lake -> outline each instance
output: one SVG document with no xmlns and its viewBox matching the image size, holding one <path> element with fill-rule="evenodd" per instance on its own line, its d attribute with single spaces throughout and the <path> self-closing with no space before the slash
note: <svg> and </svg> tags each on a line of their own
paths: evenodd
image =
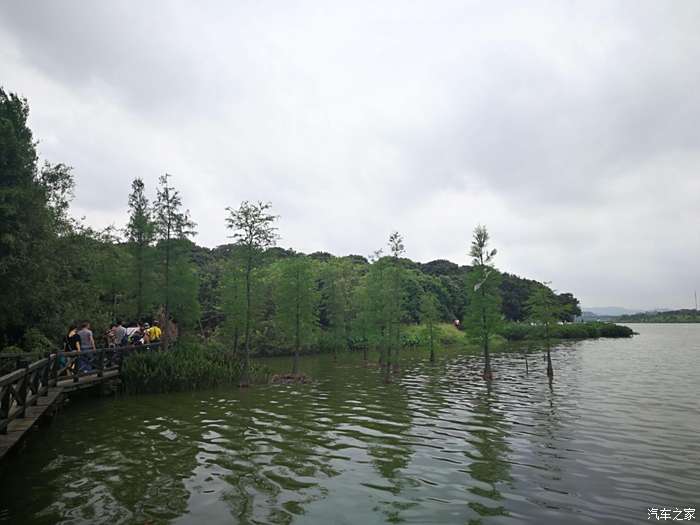
<svg viewBox="0 0 700 525">
<path fill-rule="evenodd" d="M 648 523 L 648 507 L 700 508 L 700 325 L 631 325 L 640 335 L 624 340 L 600 339 L 558 345 L 553 354 L 556 378 L 549 385 L 541 352 L 533 348 L 526 367 L 522 351 L 497 353 L 493 359 L 497 379 L 489 387 L 480 377 L 482 362 L 478 357 L 439 352 L 435 365 L 411 351 L 403 351 L 403 372 L 387 385 L 377 369 L 363 367 L 360 356 L 345 356 L 336 363 L 330 356 L 303 357 L 301 370 L 313 376 L 315 383 L 299 386 L 271 386 L 180 394 L 73 400 L 48 428 L 29 439 L 22 454 L 15 454 L 0 467 L 0 523 L 52 524 L 57 523 L 208 523 L 482 523 L 487 524 Z M 285 369 L 289 360 L 270 360 L 272 368 Z"/>
</svg>

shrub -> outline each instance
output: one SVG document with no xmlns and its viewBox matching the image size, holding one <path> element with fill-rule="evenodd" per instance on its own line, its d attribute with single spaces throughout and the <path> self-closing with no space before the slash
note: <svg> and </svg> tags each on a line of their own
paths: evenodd
<svg viewBox="0 0 700 525">
<path fill-rule="evenodd" d="M 631 329 L 625 326 L 617 325 L 610 323 L 589 322 L 587 323 L 557 324 L 550 327 L 550 337 L 554 339 L 580 339 L 604 337 L 630 337 L 634 334 Z M 544 327 L 537 325 L 531 325 L 523 323 L 509 323 L 504 326 L 501 331 L 501 335 L 510 341 L 535 340 L 544 338 Z"/>
<path fill-rule="evenodd" d="M 632 329 L 627 326 L 614 324 L 610 323 L 605 323 L 600 326 L 599 331 L 601 337 L 620 338 L 627 337 L 632 337 L 634 333 Z"/>
<path fill-rule="evenodd" d="M 550 329 L 550 335 L 552 338 L 563 339 L 583 339 L 593 337 L 598 337 L 598 332 L 594 329 L 592 330 L 583 323 L 579 323 L 575 324 L 561 325 L 552 326 Z"/>
<path fill-rule="evenodd" d="M 240 380 L 242 368 L 241 360 L 231 352 L 214 349 L 185 343 L 181 343 L 170 351 L 156 352 L 143 352 L 132 355 L 126 358 L 123 365 L 121 376 L 125 391 L 129 393 L 158 393 L 213 388 L 218 386 L 236 384 Z M 269 375 L 268 369 L 251 362 L 250 374 L 252 382 L 266 382 Z"/>
<path fill-rule="evenodd" d="M 57 349 L 56 345 L 50 340 L 39 330 L 35 328 L 31 328 L 25 332 L 22 345 L 26 352 L 38 353 L 55 352 Z"/>
<path fill-rule="evenodd" d="M 509 323 L 504 326 L 501 331 L 501 335 L 508 341 L 519 341 L 524 340 L 531 337 L 533 331 L 531 326 L 523 324 L 517 323 Z"/>
</svg>

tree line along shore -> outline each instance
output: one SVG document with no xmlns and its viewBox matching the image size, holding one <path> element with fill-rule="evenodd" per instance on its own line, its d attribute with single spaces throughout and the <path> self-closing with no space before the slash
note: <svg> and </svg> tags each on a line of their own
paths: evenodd
<svg viewBox="0 0 700 525">
<path fill-rule="evenodd" d="M 476 226 L 472 240 L 464 239 L 466 265 L 443 260 L 421 263 L 405 258 L 404 238 L 397 232 L 389 234 L 387 245 L 370 256 L 352 255 L 339 257 L 323 252 L 307 254 L 278 247 L 277 220 L 270 202 L 244 202 L 226 209 L 226 223 L 233 242 L 211 249 L 195 245 L 196 226 L 169 174 L 161 175 L 152 195 L 139 177 L 134 179 L 125 201 L 124 227 L 96 230 L 70 214 L 74 185 L 72 170 L 67 164 L 39 163 L 35 140 L 27 123 L 30 107 L 25 99 L 0 89 L 0 285 L 4 299 L 0 306 L 0 347 L 3 352 L 56 350 L 69 324 L 89 320 L 99 335 L 115 320 L 175 319 L 188 348 L 190 362 L 201 363 L 201 372 L 209 366 L 228 367 L 221 380 L 237 377 L 245 384 L 256 373 L 249 357 L 259 355 L 295 354 L 293 373 L 298 372 L 298 356 L 306 352 L 377 351 L 385 368 L 398 368 L 402 349 L 418 347 L 434 349 L 456 335 L 485 351 L 485 378 L 490 376 L 489 345 L 500 338 L 512 340 L 593 337 L 630 336 L 624 328 L 602 323 L 571 323 L 580 312 L 579 301 L 570 293 L 557 293 L 545 284 L 499 271 L 486 227 Z M 203 348 L 201 358 L 192 358 L 193 348 Z M 143 356 L 143 362 L 160 358 Z"/>
</svg>

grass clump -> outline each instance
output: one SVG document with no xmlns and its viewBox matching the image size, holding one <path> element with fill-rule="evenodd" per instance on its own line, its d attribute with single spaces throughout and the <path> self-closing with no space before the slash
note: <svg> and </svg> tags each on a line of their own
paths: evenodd
<svg viewBox="0 0 700 525">
<path fill-rule="evenodd" d="M 578 323 L 555 325 L 550 327 L 550 337 L 554 339 L 575 339 L 598 338 L 602 337 L 611 338 L 621 338 L 630 337 L 634 334 L 633 330 L 626 326 L 611 323 L 593 322 L 587 322 L 585 323 Z M 545 338 L 544 329 L 541 325 L 532 325 L 525 323 L 508 323 L 502 328 L 501 335 L 509 341 L 538 340 Z"/>
<path fill-rule="evenodd" d="M 160 393 L 213 388 L 228 385 L 237 385 L 242 375 L 242 361 L 232 352 L 189 343 L 181 343 L 168 351 L 139 353 L 127 357 L 122 367 L 121 378 L 124 389 L 127 393 Z M 250 376 L 252 383 L 266 383 L 269 378 L 269 369 L 251 362 Z"/>
</svg>

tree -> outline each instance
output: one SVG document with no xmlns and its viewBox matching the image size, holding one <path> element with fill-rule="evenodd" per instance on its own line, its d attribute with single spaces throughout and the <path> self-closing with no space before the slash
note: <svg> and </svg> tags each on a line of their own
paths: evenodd
<svg viewBox="0 0 700 525">
<path fill-rule="evenodd" d="M 333 258 L 322 264 L 320 275 L 321 279 L 321 312 L 323 316 L 323 321 L 329 334 L 330 344 L 334 353 L 334 359 L 337 359 L 338 350 L 347 351 L 351 328 L 352 292 L 355 278 L 352 264 L 349 260 Z"/>
<path fill-rule="evenodd" d="M 171 279 L 171 259 L 173 255 L 173 241 L 186 239 L 194 235 L 196 224 L 189 218 L 189 210 L 182 211 L 182 202 L 178 191 L 168 183 L 171 175 L 166 173 L 159 178 L 159 186 L 157 190 L 157 198 L 153 209 L 154 219 L 153 225 L 156 236 L 160 241 L 165 252 L 164 263 L 164 315 L 166 322 L 170 319 Z"/>
<path fill-rule="evenodd" d="M 391 334 L 390 328 L 391 322 L 389 316 L 389 306 L 391 299 L 387 276 L 388 263 L 386 258 L 381 257 L 381 250 L 378 250 L 371 259 L 371 264 L 366 278 L 367 298 L 367 321 L 369 337 L 368 345 L 379 349 L 379 364 L 388 369 L 391 363 L 391 357 L 388 352 Z"/>
<path fill-rule="evenodd" d="M 366 366 L 368 359 L 368 351 L 374 340 L 372 310 L 369 289 L 366 275 L 357 286 L 353 288 L 352 303 L 356 314 L 352 319 L 351 332 L 355 343 L 361 345 L 363 353 L 363 360 Z"/>
<path fill-rule="evenodd" d="M 391 299 L 388 303 L 389 312 L 388 313 L 390 331 L 389 360 L 391 361 L 392 348 L 394 351 L 394 359 L 393 366 L 395 370 L 399 370 L 400 365 L 401 332 L 405 306 L 405 297 L 403 285 L 403 270 L 400 264 L 400 257 L 405 253 L 405 248 L 401 234 L 397 230 L 390 235 L 388 244 L 391 255 L 391 265 L 389 269 L 389 281 Z"/>
<path fill-rule="evenodd" d="M 95 234 L 96 240 L 91 256 L 95 258 L 94 270 L 90 279 L 101 299 L 106 305 L 111 323 L 121 319 L 126 312 L 125 305 L 130 283 L 128 271 L 133 265 L 130 254 L 124 247 L 118 244 L 113 227 L 108 227 L 103 231 Z"/>
<path fill-rule="evenodd" d="M 425 291 L 421 297 L 421 322 L 426 325 L 430 352 L 430 361 L 435 362 L 434 339 L 434 324 L 439 320 L 438 301 L 434 294 Z"/>
<path fill-rule="evenodd" d="M 227 228 L 231 229 L 234 233 L 232 237 L 242 249 L 243 255 L 245 291 L 245 352 L 243 362 L 243 370 L 241 380 L 241 386 L 249 384 L 249 374 L 251 315 L 251 280 L 252 272 L 259 257 L 264 250 L 275 245 L 277 238 L 277 229 L 274 224 L 278 217 L 270 213 L 271 204 L 262 202 L 252 203 L 248 201 L 243 201 L 238 209 L 226 208 L 229 215 L 226 219 Z"/>
<path fill-rule="evenodd" d="M 128 203 L 130 215 L 125 231 L 128 240 L 133 248 L 136 278 L 136 318 L 141 319 L 145 306 L 144 301 L 147 270 L 147 254 L 149 246 L 153 240 L 154 226 L 152 219 L 152 210 L 145 194 L 145 186 L 142 179 L 137 178 L 132 181 L 132 191 L 129 196 Z M 167 187 L 167 178 L 164 183 Z"/>
<path fill-rule="evenodd" d="M 318 325 L 318 295 L 316 291 L 316 282 L 312 264 L 310 260 L 304 256 L 296 256 L 291 258 L 280 260 L 276 265 L 274 292 L 278 325 L 283 335 L 293 341 L 294 355 L 292 373 L 299 374 L 299 355 L 302 348 L 308 346 L 312 340 Z"/>
<path fill-rule="evenodd" d="M 557 295 L 558 302 L 561 307 L 560 311 L 559 320 L 566 322 L 573 322 L 576 317 L 581 315 L 581 310 L 579 300 L 570 293 L 562 293 Z"/>
<path fill-rule="evenodd" d="M 484 379 L 490 381 L 493 377 L 489 349 L 489 339 L 503 320 L 500 308 L 500 276 L 494 265 L 493 260 L 497 252 L 495 249 L 488 251 L 489 235 L 487 229 L 480 225 L 475 228 L 469 254 L 472 258 L 473 267 L 467 278 L 467 314 L 464 322 L 472 331 L 476 331 L 481 342 L 484 354 Z"/>
<path fill-rule="evenodd" d="M 225 269 L 220 294 L 220 299 L 224 315 L 224 330 L 227 336 L 233 340 L 233 352 L 238 355 L 240 335 L 244 333 L 245 327 L 246 310 L 245 275 L 243 271 L 236 265 L 229 263 Z"/>
<path fill-rule="evenodd" d="M 67 180 L 54 181 L 48 175 L 46 180 L 41 180 L 37 170 L 37 156 L 33 135 L 27 124 L 29 109 L 27 100 L 14 94 L 8 94 L 0 87 L 0 298 L 0 344 L 15 344 L 21 341 L 26 328 L 49 324 L 55 319 L 60 297 L 55 277 L 56 254 L 52 252 L 56 235 L 52 227 L 53 212 L 49 202 L 55 183 Z M 69 170 L 62 174 L 67 174 L 68 189 L 73 188 Z M 62 208 L 57 207 L 55 212 L 63 212 Z"/>
<path fill-rule="evenodd" d="M 557 324 L 562 317 L 566 317 L 571 310 L 570 304 L 566 303 L 562 304 L 561 297 L 556 295 L 553 290 L 543 286 L 536 288 L 526 303 L 528 314 L 528 318 L 532 321 L 542 326 L 544 330 L 544 338 L 546 347 L 547 359 L 547 374 L 551 379 L 554 375 L 551 356 L 550 328 L 553 324 Z"/>
</svg>

